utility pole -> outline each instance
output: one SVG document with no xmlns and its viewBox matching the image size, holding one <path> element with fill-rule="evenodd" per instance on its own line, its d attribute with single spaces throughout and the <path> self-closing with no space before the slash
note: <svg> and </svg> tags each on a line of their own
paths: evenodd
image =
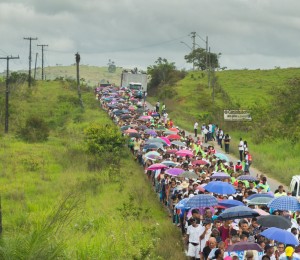
<svg viewBox="0 0 300 260">
<path fill-rule="evenodd" d="M 45 47 L 49 46 L 45 44 L 39 44 L 41 45 L 38 44 L 37 46 L 41 46 L 42 48 L 42 80 L 44 80 L 44 47 Z"/>
<path fill-rule="evenodd" d="M 78 95 L 80 103 L 80 105 L 82 109 L 84 108 L 82 99 L 81 95 L 80 84 L 79 69 L 80 58 L 80 54 L 77 52 L 75 55 L 76 62 L 77 74 L 77 83 Z"/>
<path fill-rule="evenodd" d="M 37 61 L 38 53 L 36 53 L 35 63 L 34 76 L 34 81 L 36 78 L 36 73 Z"/>
<path fill-rule="evenodd" d="M 208 36 L 206 36 L 206 42 L 205 40 L 206 46 L 206 68 L 208 72 Z"/>
<path fill-rule="evenodd" d="M 195 41 L 196 36 L 196 32 L 191 32 L 192 44 L 192 51 L 195 51 L 196 42 Z M 193 72 L 195 68 L 194 60 L 193 58 Z"/>
<path fill-rule="evenodd" d="M 210 57 L 211 56 L 210 53 L 210 48 L 209 46 L 208 53 L 208 88 L 210 88 L 210 68 L 211 64 Z"/>
<path fill-rule="evenodd" d="M 19 55 L 18 57 L 9 56 L 5 56 L 7 57 L 0 57 L 0 59 L 6 59 L 7 63 L 7 67 L 6 84 L 6 93 L 5 110 L 5 133 L 8 133 L 9 121 L 9 60 L 12 59 L 19 59 Z M 1 226 L 0 229 L 1 230 Z M 1 231 L 0 232 L 1 234 Z"/>
<path fill-rule="evenodd" d="M 31 42 L 32 40 L 36 40 L 39 38 L 27 37 L 22 38 L 25 40 L 29 40 L 29 44 L 30 42 L 29 47 L 29 71 L 28 82 L 28 86 L 31 87 Z"/>
</svg>

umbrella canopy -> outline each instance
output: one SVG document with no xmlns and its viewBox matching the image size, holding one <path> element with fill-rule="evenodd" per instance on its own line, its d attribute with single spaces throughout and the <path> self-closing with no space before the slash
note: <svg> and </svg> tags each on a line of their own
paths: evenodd
<svg viewBox="0 0 300 260">
<path fill-rule="evenodd" d="M 168 135 L 167 138 L 171 140 L 180 140 L 181 138 L 182 137 L 176 134 L 170 134 L 172 135 Z"/>
<path fill-rule="evenodd" d="M 168 168 L 166 165 L 159 163 L 155 164 L 154 164 L 147 168 L 147 170 L 157 170 L 161 169 Z"/>
<path fill-rule="evenodd" d="M 166 171 L 165 173 L 173 176 L 177 176 L 184 172 L 184 170 L 180 168 L 174 168 L 170 169 L 166 170 Z"/>
<path fill-rule="evenodd" d="M 190 198 L 185 198 L 183 199 L 176 204 L 175 207 L 177 209 L 187 209 L 186 204 L 189 199 Z"/>
<path fill-rule="evenodd" d="M 165 141 L 168 146 L 172 145 L 171 144 L 170 140 L 166 137 L 158 137 L 161 139 Z"/>
<path fill-rule="evenodd" d="M 221 160 L 224 160 L 229 162 L 229 160 L 227 156 L 221 153 L 218 153 L 214 154 L 214 155 Z"/>
<path fill-rule="evenodd" d="M 149 143 L 161 143 L 166 145 L 166 143 L 163 139 L 159 138 L 151 138 L 153 139 L 149 139 L 145 142 L 148 144 Z"/>
<path fill-rule="evenodd" d="M 177 132 L 169 131 L 171 130 L 168 130 L 164 131 L 164 134 L 167 135 L 177 134 Z"/>
<path fill-rule="evenodd" d="M 191 163 L 194 165 L 198 165 L 196 164 L 200 165 L 203 165 L 210 164 L 210 163 L 204 160 L 195 160 Z"/>
<path fill-rule="evenodd" d="M 243 180 L 250 181 L 252 182 L 257 180 L 257 178 L 253 176 L 249 175 L 242 175 L 240 176 L 236 179 L 243 181 Z"/>
<path fill-rule="evenodd" d="M 239 206 L 244 206 L 244 202 L 243 204 L 241 201 L 229 199 L 225 199 L 227 200 L 223 200 L 219 201 L 218 205 L 228 208 Z"/>
<path fill-rule="evenodd" d="M 133 137 L 139 138 L 142 136 L 138 133 L 133 132 L 128 134 L 130 135 L 128 136 Z"/>
<path fill-rule="evenodd" d="M 264 227 L 276 227 L 282 229 L 287 229 L 291 227 L 292 226 L 292 222 L 288 219 L 282 216 L 273 215 L 270 215 L 266 216 L 262 216 L 257 219 L 257 223 Z"/>
<path fill-rule="evenodd" d="M 146 157 L 150 155 L 153 155 L 159 157 L 162 155 L 156 151 L 151 151 L 145 154 Z"/>
<path fill-rule="evenodd" d="M 139 128 L 137 129 L 143 130 L 144 130 L 144 131 L 148 129 L 147 126 L 143 125 L 141 125 L 137 127 Z"/>
<path fill-rule="evenodd" d="M 183 142 L 179 141 L 172 141 L 171 144 L 178 146 L 186 146 Z"/>
<path fill-rule="evenodd" d="M 264 193 L 262 194 L 253 194 L 247 197 L 247 200 L 250 200 L 254 198 L 261 197 L 267 197 L 274 198 L 274 196 L 270 194 Z"/>
<path fill-rule="evenodd" d="M 205 187 L 205 188 L 207 191 L 219 194 L 234 194 L 236 191 L 233 185 L 230 184 L 225 182 L 219 181 L 210 181 Z"/>
<path fill-rule="evenodd" d="M 225 179 L 229 179 L 232 177 L 226 173 L 222 172 L 215 172 L 214 174 L 210 176 L 210 178 L 215 179 L 222 179 L 220 180 Z"/>
<path fill-rule="evenodd" d="M 282 229 L 274 227 L 271 227 L 264 231 L 259 234 L 269 239 L 273 240 L 286 244 L 294 245 L 298 245 L 299 243 L 299 242 L 292 233 Z"/>
<path fill-rule="evenodd" d="M 249 200 L 247 204 L 250 205 L 267 205 L 272 199 L 273 201 L 273 198 L 267 197 L 257 197 L 255 198 L 254 198 L 250 200 Z"/>
<path fill-rule="evenodd" d="M 300 210 L 300 206 L 298 201 L 295 197 L 287 196 L 282 196 L 277 198 L 276 198 L 271 201 L 268 203 L 268 207 L 273 209 L 276 210 L 283 210 L 292 211 L 296 211 Z"/>
<path fill-rule="evenodd" d="M 223 220 L 239 219 L 244 218 L 250 218 L 259 216 L 259 214 L 257 212 L 246 206 L 235 206 L 237 207 L 232 207 L 227 209 L 218 216 L 218 219 Z"/>
<path fill-rule="evenodd" d="M 132 117 L 133 116 L 129 115 L 125 114 L 126 115 L 122 115 L 121 118 L 122 119 L 128 119 Z"/>
<path fill-rule="evenodd" d="M 180 150 L 176 152 L 176 155 L 181 156 L 193 156 L 193 152 L 189 150 Z"/>
<path fill-rule="evenodd" d="M 124 132 L 127 133 L 138 133 L 138 131 L 134 129 L 130 129 L 132 128 L 128 129 Z"/>
<path fill-rule="evenodd" d="M 170 128 L 167 130 L 178 133 L 180 131 L 176 128 Z"/>
<path fill-rule="evenodd" d="M 230 252 L 237 251 L 256 250 L 254 251 L 262 252 L 264 251 L 262 247 L 256 243 L 250 242 L 239 242 L 229 246 L 228 247 L 226 251 Z"/>
<path fill-rule="evenodd" d="M 153 136 L 157 136 L 157 134 L 155 130 L 151 129 L 147 129 L 146 128 L 145 133 Z"/>
<path fill-rule="evenodd" d="M 178 175 L 178 177 L 193 179 L 197 179 L 198 177 L 198 175 L 194 172 L 186 171 Z"/>
<path fill-rule="evenodd" d="M 152 144 L 147 144 L 142 148 L 146 150 L 151 149 L 158 149 L 163 148 L 163 145 L 160 143 L 150 143 Z"/>
<path fill-rule="evenodd" d="M 153 117 L 149 116 L 140 116 L 138 119 L 142 121 L 146 121 L 151 119 Z"/>
<path fill-rule="evenodd" d="M 161 163 L 169 167 L 171 166 L 174 167 L 179 164 L 172 161 L 164 160 L 166 161 L 162 161 Z"/>
<path fill-rule="evenodd" d="M 255 208 L 254 211 L 255 211 L 261 216 L 266 216 L 271 215 L 269 213 L 259 208 Z"/>
<path fill-rule="evenodd" d="M 179 150 L 174 149 L 170 149 L 165 152 L 168 154 L 174 154 Z"/>
<path fill-rule="evenodd" d="M 125 131 L 129 129 L 130 128 L 132 127 L 129 125 L 124 125 L 126 126 L 122 126 L 121 129 L 120 127 L 121 131 Z"/>
<path fill-rule="evenodd" d="M 206 194 L 199 194 L 201 195 L 196 195 L 192 197 L 186 202 L 186 206 L 192 208 L 201 208 L 205 207 L 216 206 L 218 203 L 217 199 L 213 196 Z"/>
</svg>

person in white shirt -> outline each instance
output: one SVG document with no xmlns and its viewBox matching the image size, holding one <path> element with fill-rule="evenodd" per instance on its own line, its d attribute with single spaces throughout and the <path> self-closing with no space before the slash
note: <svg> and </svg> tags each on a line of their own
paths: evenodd
<svg viewBox="0 0 300 260">
<path fill-rule="evenodd" d="M 198 123 L 199 122 L 195 122 L 194 127 L 195 138 L 196 137 L 197 137 Z"/>
<path fill-rule="evenodd" d="M 238 147 L 239 151 L 240 159 L 241 163 L 243 160 L 244 147 L 244 143 L 241 137 L 240 140 Z"/>
<path fill-rule="evenodd" d="M 188 226 L 187 231 L 186 241 L 188 244 L 188 249 L 187 256 L 188 256 L 192 259 L 199 259 L 200 257 L 200 236 L 202 235 L 203 231 L 202 226 L 196 223 L 196 219 L 192 218 L 190 219 L 189 220 L 191 224 L 191 225 Z"/>
</svg>

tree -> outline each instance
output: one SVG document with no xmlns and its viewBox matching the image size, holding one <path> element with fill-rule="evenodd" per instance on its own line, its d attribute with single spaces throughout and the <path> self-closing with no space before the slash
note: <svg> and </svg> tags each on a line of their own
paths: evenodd
<svg viewBox="0 0 300 260">
<path fill-rule="evenodd" d="M 219 68 L 219 62 L 218 57 L 222 54 L 211 53 L 207 53 L 205 49 L 201 48 L 197 48 L 184 57 L 187 62 L 190 63 L 194 63 L 195 67 L 198 69 L 203 71 L 207 69 L 207 63 L 209 68 Z M 207 60 L 208 58 L 208 62 Z"/>
<path fill-rule="evenodd" d="M 109 73 L 114 73 L 116 70 L 116 66 L 114 62 L 115 61 L 111 61 L 109 58 L 108 69 Z"/>
</svg>

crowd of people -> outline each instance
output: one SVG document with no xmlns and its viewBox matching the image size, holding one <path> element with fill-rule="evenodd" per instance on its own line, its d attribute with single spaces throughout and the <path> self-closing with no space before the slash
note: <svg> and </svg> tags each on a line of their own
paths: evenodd
<svg viewBox="0 0 300 260">
<path fill-rule="evenodd" d="M 179 128 L 168 116 L 164 103 L 163 112 L 160 116 L 160 102 L 156 103 L 155 110 L 148 109 L 143 102 L 131 96 L 130 91 L 109 87 L 95 89 L 96 99 L 100 101 L 101 106 L 118 126 L 124 135 L 128 136 L 128 146 L 138 163 L 144 167 L 144 171 L 160 201 L 166 208 L 173 224 L 179 229 L 182 234 L 187 256 L 194 259 L 300 259 L 298 244 L 282 243 L 280 238 L 274 240 L 260 234 L 268 228 L 260 224 L 261 215 L 268 215 L 281 216 L 291 222 L 288 230 L 298 241 L 300 226 L 300 216 L 298 210 L 281 210 L 268 207 L 268 203 L 273 199 L 290 197 L 291 193 L 286 191 L 281 184 L 276 191 L 272 192 L 264 175 L 254 177 L 249 174 L 249 170 L 252 160 L 248 150 L 248 144 L 241 139 L 239 144 L 240 158 L 235 162 L 229 161 L 225 153 L 217 153 L 210 140 L 216 140 L 221 145 L 225 142 L 225 151 L 229 153 L 228 141 L 229 137 L 216 125 L 211 124 L 201 126 L 201 135 L 198 136 L 198 122 L 194 126 L 194 136 Z M 238 216 L 231 218 L 222 218 L 222 214 L 235 206 L 246 206 L 257 214 L 243 218 Z M 195 199 L 200 199 L 206 196 L 217 200 L 217 204 L 213 206 L 190 207 L 188 203 Z M 258 250 L 249 248 L 242 250 L 232 250 L 233 246 L 239 246 L 243 241 L 247 244 L 257 244 Z M 232 191 L 223 190 L 212 192 L 208 188 L 212 184 L 227 187 L 233 187 Z M 259 203 L 251 203 L 253 195 L 256 198 L 267 198 Z"/>
</svg>

